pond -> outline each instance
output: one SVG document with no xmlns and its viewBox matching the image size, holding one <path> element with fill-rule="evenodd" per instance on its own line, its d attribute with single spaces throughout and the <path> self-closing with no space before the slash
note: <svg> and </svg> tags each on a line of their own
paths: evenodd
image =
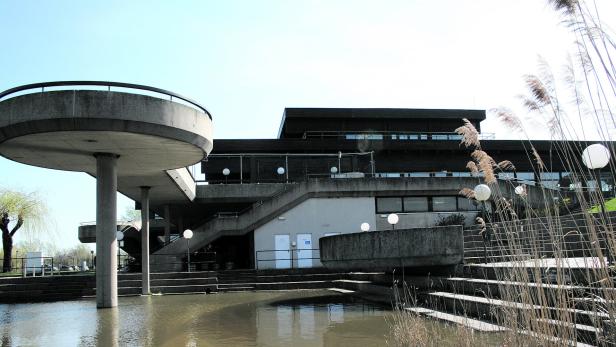
<svg viewBox="0 0 616 347">
<path fill-rule="evenodd" d="M 388 307 L 364 301 L 354 297 L 325 290 L 304 290 L 306 291 L 248 292 L 202 295 L 175 295 L 120 298 L 118 308 L 97 310 L 95 300 L 83 300 L 49 303 L 0 305 L 0 330 L 2 346 L 225 346 L 233 347 L 248 346 L 387 346 L 392 312 Z M 455 329 L 444 325 L 444 329 L 455 335 Z"/>
</svg>

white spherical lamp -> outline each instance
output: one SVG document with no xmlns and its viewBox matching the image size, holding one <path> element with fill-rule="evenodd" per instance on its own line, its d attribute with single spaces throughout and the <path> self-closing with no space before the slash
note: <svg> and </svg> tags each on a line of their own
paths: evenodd
<svg viewBox="0 0 616 347">
<path fill-rule="evenodd" d="M 606 166 L 609 162 L 611 156 L 608 148 L 601 144 L 594 144 L 589 146 L 584 150 L 582 154 L 582 158 L 584 165 L 590 169 L 600 169 Z"/>
<path fill-rule="evenodd" d="M 285 173 L 285 169 L 282 167 L 278 167 L 277 170 L 278 175 L 283 175 Z"/>
<path fill-rule="evenodd" d="M 117 231 L 116 234 L 116 238 L 118 241 L 122 241 L 124 237 L 124 233 L 121 231 Z"/>
<path fill-rule="evenodd" d="M 191 239 L 193 236 L 193 231 L 189 229 L 186 229 L 183 233 L 183 237 L 186 239 Z"/>
<path fill-rule="evenodd" d="M 392 225 L 394 225 L 398 223 L 399 221 L 399 216 L 396 214 L 394 213 L 390 213 L 387 218 L 387 222 Z"/>
<path fill-rule="evenodd" d="M 474 188 L 475 196 L 476 200 L 481 201 L 485 201 L 489 199 L 491 194 L 491 190 L 488 185 L 483 184 L 479 184 Z"/>
<path fill-rule="evenodd" d="M 360 227 L 361 231 L 366 232 L 368 232 L 370 229 L 370 224 L 366 222 L 365 222 L 363 223 L 362 223 Z"/>
<path fill-rule="evenodd" d="M 338 172 L 338 168 L 334 166 L 330 168 L 330 172 L 333 174 L 336 174 Z"/>
<path fill-rule="evenodd" d="M 521 196 L 526 195 L 526 191 L 525 186 L 521 185 L 516 187 L 515 187 L 514 191 L 516 195 Z"/>
<path fill-rule="evenodd" d="M 224 168 L 222 171 L 222 172 L 224 176 L 228 176 L 230 174 L 230 170 L 228 168 Z"/>
</svg>

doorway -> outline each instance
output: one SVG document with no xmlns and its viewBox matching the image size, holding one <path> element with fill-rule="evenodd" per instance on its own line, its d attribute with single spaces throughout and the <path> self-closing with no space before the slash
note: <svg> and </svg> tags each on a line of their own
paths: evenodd
<svg viewBox="0 0 616 347">
<path fill-rule="evenodd" d="M 312 238 L 312 234 L 297 234 L 297 260 L 298 268 L 311 268 L 313 265 L 313 261 Z"/>
<path fill-rule="evenodd" d="M 288 233 L 284 235 L 275 235 L 275 265 L 276 269 L 287 269 L 291 267 L 291 261 L 290 244 L 289 240 L 290 240 Z"/>
</svg>

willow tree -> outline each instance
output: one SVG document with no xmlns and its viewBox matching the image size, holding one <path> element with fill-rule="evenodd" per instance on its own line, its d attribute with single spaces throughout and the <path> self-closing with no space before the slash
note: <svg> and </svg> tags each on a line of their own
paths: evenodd
<svg viewBox="0 0 616 347">
<path fill-rule="evenodd" d="M 12 260 L 13 238 L 17 231 L 23 227 L 26 230 L 31 232 L 39 230 L 43 225 L 46 220 L 47 212 L 47 207 L 44 201 L 35 193 L 26 193 L 4 189 L 0 189 L 0 228 L 2 232 L 2 239 L 4 256 L 3 259 L 3 272 L 8 272 L 12 271 Z"/>
</svg>

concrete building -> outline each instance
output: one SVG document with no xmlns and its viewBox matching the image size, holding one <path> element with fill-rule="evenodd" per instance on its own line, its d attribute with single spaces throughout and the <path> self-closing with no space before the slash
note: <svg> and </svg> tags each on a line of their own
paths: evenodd
<svg viewBox="0 0 616 347">
<path fill-rule="evenodd" d="M 201 164 L 202 179 L 196 182 L 195 200 L 164 203 L 150 206 L 157 214 L 150 242 L 152 267 L 160 271 L 186 269 L 188 247 L 196 268 L 255 268 L 259 269 L 321 266 L 318 245 L 322 236 L 359 232 L 361 223 L 368 223 L 371 231 L 391 229 L 386 217 L 391 213 L 397 213 L 400 220 L 396 228 L 403 229 L 420 227 L 429 228 L 450 215 L 463 215 L 465 225 L 473 224 L 480 207 L 457 194 L 462 187 L 472 187 L 481 182 L 481 178 L 472 176 L 465 167 L 470 158 L 470 151 L 459 144 L 461 137 L 453 132 L 466 117 L 479 131 L 485 116 L 484 110 L 360 109 L 286 108 L 284 112 L 277 139 L 217 139 L 211 153 Z M 500 190 L 512 197 L 515 184 L 526 183 L 529 187 L 534 204 L 543 201 L 533 193 L 533 186 L 539 185 L 558 191 L 566 191 L 574 183 L 562 162 L 550 153 L 555 142 L 534 140 L 533 144 L 551 171 L 541 171 L 529 159 L 520 141 L 495 140 L 490 134 L 482 134 L 482 148 L 493 156 L 496 161 L 511 160 L 516 166 L 516 171 L 498 173 Z M 181 238 L 181 231 L 188 228 L 194 231 L 194 237 L 189 241 Z M 604 186 L 610 189 L 614 186 L 610 177 L 604 177 Z M 139 252 L 139 242 L 133 242 L 133 249 L 125 248 L 130 253 Z M 86 242 L 87 236 L 84 230 L 79 236 Z M 585 143 L 576 143 L 576 147 L 585 148 Z M 128 242 L 137 237 L 127 234 Z"/>
<path fill-rule="evenodd" d="M 121 247 L 135 258 L 134 269 L 143 273 L 143 293 L 149 293 L 149 264 L 156 271 L 174 271 L 188 268 L 188 253 L 195 268 L 235 268 L 258 269 L 320 266 L 319 239 L 325 236 L 358 232 L 364 222 L 373 230 L 392 229 L 386 217 L 393 212 L 399 216 L 398 229 L 429 228 L 453 215 L 465 218 L 458 223 L 472 224 L 480 209 L 478 205 L 457 195 L 462 187 L 473 187 L 482 181 L 465 169 L 471 152 L 460 144 L 461 137 L 453 131 L 467 119 L 479 130 L 485 117 L 484 110 L 418 109 L 288 108 L 284 110 L 277 139 L 213 139 L 211 117 L 205 108 L 190 99 L 157 88 L 107 82 L 74 81 L 44 83 L 19 87 L 0 93 L 0 154 L 15 161 L 50 168 L 87 172 L 98 179 L 97 224 L 78 228 L 81 242 L 97 242 L 97 293 L 100 307 L 115 306 L 116 236 L 115 189 L 137 201 L 135 207 L 142 210 L 142 228 L 128 228 Z M 522 142 L 497 140 L 488 134 L 482 134 L 482 148 L 498 161 L 509 160 L 516 164 L 517 171 L 498 172 L 499 189 L 505 194 L 513 196 L 511 181 L 530 185 L 530 200 L 537 204 L 545 200 L 531 189 L 537 184 L 560 192 L 575 186 L 580 181 L 571 177 L 558 157 L 550 154 L 556 142 L 534 140 L 533 145 L 550 171 L 540 170 L 529 160 Z M 602 187 L 612 191 L 613 178 L 604 176 Z M 189 240 L 180 237 L 185 229 L 191 229 L 195 235 Z M 587 144 L 575 142 L 573 147 L 583 149 Z M 201 173 L 192 172 L 193 164 L 198 164 Z M 82 90 L 83 85 L 103 90 Z"/>
</svg>

